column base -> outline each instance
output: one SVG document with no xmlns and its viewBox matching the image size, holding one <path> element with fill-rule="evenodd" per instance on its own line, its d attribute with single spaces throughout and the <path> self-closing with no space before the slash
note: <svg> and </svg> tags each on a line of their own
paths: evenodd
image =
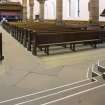
<svg viewBox="0 0 105 105">
<path fill-rule="evenodd" d="M 66 24 L 61 20 L 56 20 L 56 25 L 61 25 L 59 26 L 64 25 Z"/>
<path fill-rule="evenodd" d="M 39 22 L 44 22 L 44 19 L 41 19 L 40 17 Z"/>
</svg>

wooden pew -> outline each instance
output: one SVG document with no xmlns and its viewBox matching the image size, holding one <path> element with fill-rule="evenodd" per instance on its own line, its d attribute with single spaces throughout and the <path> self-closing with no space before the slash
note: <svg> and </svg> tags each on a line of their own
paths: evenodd
<svg viewBox="0 0 105 105">
<path fill-rule="evenodd" d="M 2 52 L 2 33 L 0 33 L 0 60 L 1 62 L 4 58 Z"/>
<path fill-rule="evenodd" d="M 23 24 L 21 27 L 21 24 L 18 24 L 18 26 L 14 26 L 14 29 L 12 30 L 16 31 L 14 33 L 15 38 L 19 41 L 21 42 L 19 43 L 23 43 L 24 41 L 24 45 L 25 47 L 28 46 L 28 48 L 29 52 L 31 49 L 30 48 L 32 40 L 31 42 L 32 39 L 31 36 L 31 31 L 34 30 L 38 32 L 43 32 L 41 33 L 45 32 L 43 33 L 48 32 L 55 32 L 59 31 L 57 32 L 61 31 L 65 32 L 64 31 L 68 32 L 67 31 L 69 32 L 72 31 L 76 31 L 77 30 L 78 32 L 79 28 L 78 31 L 76 28 L 75 30 L 73 29 L 72 28 L 59 26 L 59 27 L 53 24 L 48 24 L 42 23 L 38 24 L 40 23 L 35 24 L 37 23 L 33 24 L 33 26 L 31 23 L 32 26 L 27 25 L 29 26 L 26 25 L 25 28 Z M 19 40 L 20 38 L 21 40 L 22 41 Z M 21 33 L 20 31 L 21 28 Z M 28 45 L 27 44 L 28 42 Z"/>
<path fill-rule="evenodd" d="M 85 46 L 85 44 L 89 44 L 93 47 L 96 48 L 97 43 L 99 43 L 103 41 L 101 40 L 105 41 L 105 40 L 103 40 L 105 37 L 105 31 L 86 31 L 86 27 L 76 27 L 60 26 L 56 26 L 55 24 L 39 23 L 27 22 L 23 22 L 21 23 L 13 23 L 9 26 L 11 26 L 11 30 L 12 36 L 13 36 L 21 43 L 30 51 L 32 50 L 32 53 L 35 55 L 37 55 L 37 48 L 42 49 L 42 48 L 46 49 L 44 50 L 47 55 L 49 55 L 49 47 L 52 46 L 62 46 L 62 45 L 66 47 L 66 45 L 70 45 L 70 49 L 74 51 L 75 51 L 75 45 L 78 44 L 83 43 Z M 30 47 L 33 46 L 33 48 Z"/>
<path fill-rule="evenodd" d="M 53 33 L 36 33 L 38 32 L 33 33 L 34 37 L 33 35 L 34 42 L 33 40 L 33 49 L 32 53 L 35 55 L 37 55 L 37 48 L 41 48 L 39 47 L 43 48 L 41 47 L 45 48 L 45 52 L 48 56 L 49 54 L 49 47 L 51 46 L 62 45 L 60 46 L 65 45 L 70 45 L 70 50 L 71 48 L 74 52 L 75 50 L 75 45 L 78 44 L 85 43 L 89 44 L 93 47 L 96 48 L 96 45 L 101 42 L 102 39 L 99 38 L 99 32 L 97 31 L 81 31 L 79 32 L 69 32 Z M 105 31 L 104 32 L 105 34 Z"/>
</svg>

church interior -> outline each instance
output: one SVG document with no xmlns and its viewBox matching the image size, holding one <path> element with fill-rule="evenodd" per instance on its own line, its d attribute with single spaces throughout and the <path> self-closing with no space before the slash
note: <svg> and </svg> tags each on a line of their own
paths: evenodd
<svg viewBox="0 0 105 105">
<path fill-rule="evenodd" d="M 104 105 L 105 103 L 105 66 L 105 0 L 0 0 L 0 105 Z"/>
</svg>

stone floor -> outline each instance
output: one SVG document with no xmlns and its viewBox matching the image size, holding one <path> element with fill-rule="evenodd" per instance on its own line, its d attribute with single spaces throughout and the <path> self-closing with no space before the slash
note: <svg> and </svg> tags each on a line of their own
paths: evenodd
<svg viewBox="0 0 105 105">
<path fill-rule="evenodd" d="M 25 48 L 13 38 L 4 30 L 0 26 L 0 31 L 2 32 L 3 36 L 3 53 L 4 57 L 5 57 L 3 62 L 1 62 L 0 67 L 0 91 L 3 93 L 1 97 L 0 95 L 0 99 L 3 99 L 4 97 L 7 99 L 11 97 L 18 96 L 22 94 L 25 94 L 34 91 L 38 91 L 50 88 L 54 88 L 54 87 L 66 84 L 76 82 L 74 81 L 79 81 L 87 78 L 86 76 L 88 68 L 88 67 L 97 62 L 97 60 L 100 60 L 105 58 L 105 45 L 101 46 L 100 46 L 96 49 L 91 49 L 90 47 L 86 50 L 84 50 L 82 49 L 74 53 L 70 52 L 63 53 L 57 54 L 52 54 L 49 56 L 37 56 L 37 57 L 32 55 L 30 51 L 29 53 L 26 48 Z M 15 91 L 13 95 L 8 95 L 14 88 L 14 92 Z M 7 91 L 5 94 L 5 90 Z M 2 87 L 4 86 L 5 88 Z M 8 91 L 7 89 L 8 87 Z"/>
</svg>

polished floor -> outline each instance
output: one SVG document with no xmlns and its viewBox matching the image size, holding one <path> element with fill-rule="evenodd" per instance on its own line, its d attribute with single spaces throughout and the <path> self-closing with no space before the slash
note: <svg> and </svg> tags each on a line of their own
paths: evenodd
<svg viewBox="0 0 105 105">
<path fill-rule="evenodd" d="M 37 57 L 32 55 L 30 51 L 29 53 L 26 48 L 25 48 L 19 43 L 9 34 L 1 27 L 0 28 L 1 33 L 2 31 L 3 37 L 3 49 L 4 61 L 0 63 L 0 100 L 4 100 L 9 99 L 14 97 L 24 95 L 33 92 L 44 90 L 67 84 L 86 79 L 88 68 L 89 67 L 93 64 L 97 62 L 99 60 L 101 60 L 105 58 L 105 45 L 99 45 L 97 49 L 87 48 L 86 50 L 82 49 L 81 49 L 76 52 L 69 51 L 69 54 L 68 51 L 64 53 L 59 53 L 53 54 L 54 51 L 52 49 L 51 53 L 53 53 L 49 56 L 37 56 Z"/>
</svg>

